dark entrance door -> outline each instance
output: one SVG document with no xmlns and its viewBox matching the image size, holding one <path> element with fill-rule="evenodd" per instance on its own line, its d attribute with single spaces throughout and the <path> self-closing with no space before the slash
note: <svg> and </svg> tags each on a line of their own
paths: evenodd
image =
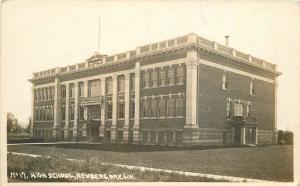
<svg viewBox="0 0 300 186">
<path fill-rule="evenodd" d="M 235 127 L 234 132 L 234 143 L 237 144 L 241 144 L 241 128 L 239 127 Z"/>
<path fill-rule="evenodd" d="M 88 124 L 87 129 L 88 133 L 87 131 L 88 134 L 87 135 L 91 137 L 99 136 L 99 125 L 95 124 Z"/>
<path fill-rule="evenodd" d="M 87 130 L 87 134 L 89 141 L 94 141 L 92 140 L 97 139 L 93 137 L 97 137 L 99 136 L 99 132 L 101 113 L 101 109 L 100 104 L 95 104 L 97 105 L 88 105 L 88 113 Z"/>
<path fill-rule="evenodd" d="M 246 130 L 245 132 L 245 136 L 246 144 L 255 144 L 256 138 L 256 128 L 254 127 L 248 127 L 244 130 Z"/>
</svg>

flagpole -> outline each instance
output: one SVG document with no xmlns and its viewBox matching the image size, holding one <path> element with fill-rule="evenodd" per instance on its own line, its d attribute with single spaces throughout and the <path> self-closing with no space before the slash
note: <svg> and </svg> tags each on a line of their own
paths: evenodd
<svg viewBox="0 0 300 186">
<path fill-rule="evenodd" d="M 99 25 L 98 32 L 98 44 L 97 51 L 100 55 L 100 22 L 101 24 L 100 19 L 100 15 L 99 17 L 99 21 L 98 25 L 99 23 L 98 27 Z"/>
</svg>

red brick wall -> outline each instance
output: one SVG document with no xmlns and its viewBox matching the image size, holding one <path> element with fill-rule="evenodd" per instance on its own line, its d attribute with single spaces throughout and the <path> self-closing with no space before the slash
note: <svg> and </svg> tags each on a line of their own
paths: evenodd
<svg viewBox="0 0 300 186">
<path fill-rule="evenodd" d="M 249 90 L 249 85 L 251 78 L 238 74 L 227 71 L 228 75 L 229 90 L 222 90 L 222 78 L 223 70 L 212 67 L 206 65 L 200 64 L 199 67 L 199 77 L 198 108 L 198 124 L 200 128 L 229 128 L 231 127 L 230 123 L 226 120 L 226 98 L 238 99 L 252 102 L 252 109 L 251 115 L 257 118 L 258 126 L 259 130 L 273 130 L 274 118 L 275 118 L 274 95 L 274 84 L 269 83 L 261 80 L 254 79 L 255 83 L 255 96 L 250 95 Z"/>
</svg>

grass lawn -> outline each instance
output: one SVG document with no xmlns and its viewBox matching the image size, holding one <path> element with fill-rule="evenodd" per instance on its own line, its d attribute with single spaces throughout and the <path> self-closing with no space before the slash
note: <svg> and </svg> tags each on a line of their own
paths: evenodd
<svg viewBox="0 0 300 186">
<path fill-rule="evenodd" d="M 211 182 L 216 180 L 204 177 L 188 176 L 171 173 L 147 171 L 142 171 L 134 169 L 130 169 L 108 165 L 104 165 L 100 163 L 96 159 L 87 161 L 70 161 L 56 157 L 51 158 L 39 157 L 36 158 L 10 154 L 8 156 L 8 182 L 13 182 L 82 182 L 137 182 L 141 181 L 145 182 L 152 181 L 167 181 L 186 182 L 190 181 L 197 182 Z"/>
<path fill-rule="evenodd" d="M 194 172 L 222 175 L 249 178 L 277 181 L 293 181 L 293 146 L 272 146 L 252 147 L 230 148 L 187 148 L 146 146 L 133 146 L 110 144 L 58 144 L 54 145 L 20 145 L 8 146 L 8 152 L 19 152 L 67 158 L 82 159 L 87 159 L 96 157 L 103 162 L 140 166 Z"/>
</svg>

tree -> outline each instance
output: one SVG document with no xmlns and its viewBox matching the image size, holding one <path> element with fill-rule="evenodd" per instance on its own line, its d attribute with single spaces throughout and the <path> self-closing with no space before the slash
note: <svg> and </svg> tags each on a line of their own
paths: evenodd
<svg viewBox="0 0 300 186">
<path fill-rule="evenodd" d="M 18 121 L 15 117 L 13 113 L 9 112 L 7 114 L 7 133 L 17 133 L 22 132 L 22 128 L 18 123 Z"/>
<path fill-rule="evenodd" d="M 15 122 L 15 118 L 13 114 L 9 112 L 7 114 L 7 133 L 11 133 L 13 130 L 13 126 Z"/>
</svg>

